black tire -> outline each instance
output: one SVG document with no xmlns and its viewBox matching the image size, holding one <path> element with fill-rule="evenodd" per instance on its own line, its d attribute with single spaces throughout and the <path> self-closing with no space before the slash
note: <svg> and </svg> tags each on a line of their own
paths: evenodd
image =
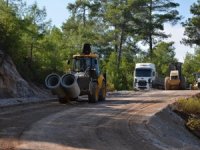
<svg viewBox="0 0 200 150">
<path fill-rule="evenodd" d="M 182 90 L 185 90 L 186 88 L 186 82 L 185 77 L 182 77 L 181 80 L 180 86 Z"/>
<path fill-rule="evenodd" d="M 99 96 L 98 83 L 97 82 L 93 82 L 91 81 L 89 85 L 89 89 L 90 89 L 88 96 L 88 99 L 89 103 L 96 103 L 98 100 Z"/>
<path fill-rule="evenodd" d="M 157 88 L 155 82 L 156 81 L 152 81 L 152 87 L 153 89 Z"/>
<path fill-rule="evenodd" d="M 106 85 L 105 81 L 103 81 L 102 86 L 99 93 L 99 101 L 105 101 L 106 99 Z"/>
<path fill-rule="evenodd" d="M 64 104 L 68 103 L 68 99 L 64 98 L 59 98 L 59 103 Z"/>
<path fill-rule="evenodd" d="M 168 82 L 170 79 L 169 77 L 165 77 L 165 81 L 164 86 L 165 86 L 165 90 L 170 90 L 170 86 Z"/>
</svg>

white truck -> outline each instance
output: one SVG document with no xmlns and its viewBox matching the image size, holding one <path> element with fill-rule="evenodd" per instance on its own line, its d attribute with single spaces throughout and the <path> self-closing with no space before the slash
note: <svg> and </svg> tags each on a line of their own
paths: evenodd
<svg viewBox="0 0 200 150">
<path fill-rule="evenodd" d="M 155 83 L 156 77 L 156 71 L 155 64 L 151 63 L 137 63 L 135 66 L 133 82 L 133 88 L 139 90 L 147 90 L 151 89 L 153 84 Z"/>
</svg>

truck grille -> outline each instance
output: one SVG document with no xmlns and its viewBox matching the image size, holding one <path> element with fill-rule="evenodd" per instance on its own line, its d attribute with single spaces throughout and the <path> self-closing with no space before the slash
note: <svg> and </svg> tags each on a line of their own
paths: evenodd
<svg viewBox="0 0 200 150">
<path fill-rule="evenodd" d="M 139 81 L 138 84 L 140 86 L 146 86 L 147 84 L 147 82 L 145 81 Z"/>
</svg>

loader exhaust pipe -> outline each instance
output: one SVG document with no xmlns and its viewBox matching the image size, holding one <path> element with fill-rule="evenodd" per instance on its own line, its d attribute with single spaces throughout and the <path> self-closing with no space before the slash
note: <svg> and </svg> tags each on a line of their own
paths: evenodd
<svg viewBox="0 0 200 150">
<path fill-rule="evenodd" d="M 72 74 L 64 74 L 61 78 L 61 85 L 64 89 L 67 95 L 68 93 L 69 97 L 73 98 L 77 98 L 80 94 L 80 89 L 77 82 L 77 78 Z"/>
<path fill-rule="evenodd" d="M 46 87 L 50 89 L 53 95 L 54 94 L 56 95 L 60 98 L 65 98 L 66 96 L 66 94 L 62 87 L 60 85 L 61 78 L 60 77 L 58 74 L 52 73 L 53 74 L 49 74 L 45 79 L 45 83 Z"/>
</svg>

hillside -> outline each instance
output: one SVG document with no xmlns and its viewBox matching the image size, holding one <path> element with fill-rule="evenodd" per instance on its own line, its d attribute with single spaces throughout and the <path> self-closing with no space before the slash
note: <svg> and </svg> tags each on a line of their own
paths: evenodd
<svg viewBox="0 0 200 150">
<path fill-rule="evenodd" d="M 10 57 L 2 52 L 1 50 L 0 52 L 0 98 L 4 98 L 27 97 L 45 97 L 45 93 L 40 89 L 34 85 L 29 83 L 23 79 L 19 73 L 18 72 L 15 65 Z"/>
</svg>

